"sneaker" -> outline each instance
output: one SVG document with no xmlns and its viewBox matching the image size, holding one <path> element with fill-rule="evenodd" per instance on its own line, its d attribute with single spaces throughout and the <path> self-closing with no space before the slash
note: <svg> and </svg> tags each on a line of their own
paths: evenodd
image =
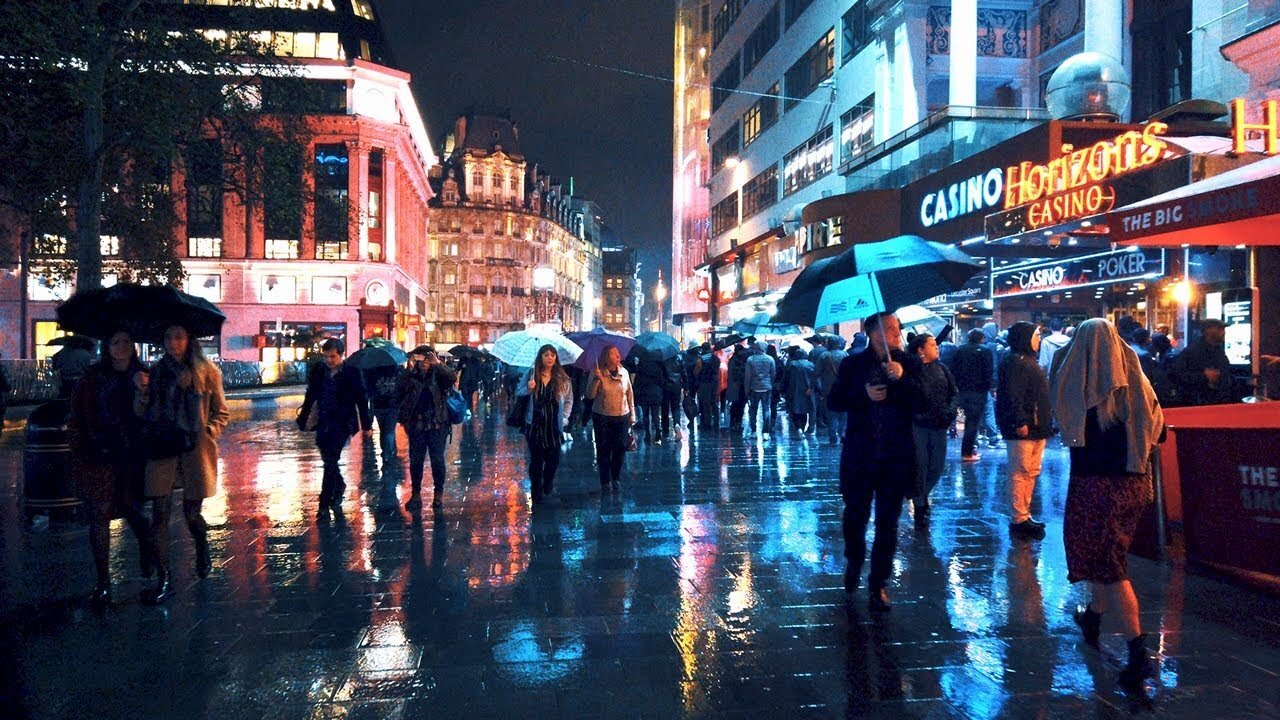
<svg viewBox="0 0 1280 720">
<path fill-rule="evenodd" d="M 981 459 L 981 455 L 975 453 L 970 455 L 962 455 L 962 462 L 970 463 L 979 461 Z"/>
<path fill-rule="evenodd" d="M 994 449 L 1002 450 L 1007 448 L 1005 441 L 1001 440 L 996 440 L 996 441 L 988 443 L 988 447 Z"/>
<path fill-rule="evenodd" d="M 1030 517 L 1026 522 L 1032 526 L 1041 530 L 1045 529 L 1046 525 L 1045 523 L 1038 521 Z"/>
<path fill-rule="evenodd" d="M 1073 613 L 1073 620 L 1079 627 L 1082 633 L 1084 641 L 1089 645 L 1095 648 L 1099 647 L 1101 615 L 1087 606 L 1078 606 Z"/>
<path fill-rule="evenodd" d="M 1045 529 L 1042 527 L 1037 527 L 1029 521 L 1024 521 L 1020 523 L 1010 523 L 1009 528 L 1011 536 L 1027 539 L 1035 539 L 1037 540 L 1045 538 Z"/>
</svg>

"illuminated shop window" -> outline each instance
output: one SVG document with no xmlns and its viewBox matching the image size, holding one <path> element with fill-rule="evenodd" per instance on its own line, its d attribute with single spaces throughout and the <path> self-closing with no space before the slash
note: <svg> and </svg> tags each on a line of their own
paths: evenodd
<svg viewBox="0 0 1280 720">
<path fill-rule="evenodd" d="M 218 237 L 190 237 L 188 240 L 188 256 L 202 258 L 219 258 L 222 254 L 222 238 Z"/>
<path fill-rule="evenodd" d="M 100 238 L 100 252 L 103 257 L 112 257 L 119 256 L 120 252 L 120 237 L 113 235 L 102 235 Z"/>
<path fill-rule="evenodd" d="M 203 298 L 214 303 L 222 302 L 221 276 L 217 274 L 190 274 L 185 281 L 185 291 L 192 295 Z"/>
<path fill-rule="evenodd" d="M 72 282 L 67 278 L 60 278 L 41 275 L 31 275 L 28 279 L 28 299 L 32 301 L 54 301 L 58 302 L 66 300 L 72 293 Z"/>
<path fill-rule="evenodd" d="M 298 259 L 299 255 L 299 248 L 300 244 L 298 240 L 280 239 L 267 239 L 265 242 L 265 257 L 268 259 Z"/>
<path fill-rule="evenodd" d="M 68 250 L 67 239 L 65 236 L 46 234 L 42 234 L 33 238 L 32 245 L 32 254 L 39 256 L 60 257 L 66 255 Z"/>
</svg>

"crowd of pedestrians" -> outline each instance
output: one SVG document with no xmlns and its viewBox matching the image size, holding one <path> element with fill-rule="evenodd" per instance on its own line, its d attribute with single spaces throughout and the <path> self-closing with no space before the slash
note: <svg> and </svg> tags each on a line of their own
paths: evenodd
<svg viewBox="0 0 1280 720">
<path fill-rule="evenodd" d="M 846 561 L 843 589 L 852 595 L 862 586 L 868 524 L 874 512 L 875 527 L 865 588 L 871 610 L 888 612 L 899 521 L 908 497 L 917 530 L 929 528 L 932 492 L 944 473 L 949 442 L 961 424 L 960 457 L 964 463 L 979 462 L 978 441 L 1007 453 L 1009 534 L 1026 542 L 1044 538 L 1045 526 L 1032 515 L 1032 501 L 1048 440 L 1058 433 L 1070 451 L 1071 467 L 1064 531 L 1071 582 L 1088 582 L 1090 601 L 1073 615 L 1087 643 L 1096 645 L 1104 618 L 1115 617 L 1131 646 L 1121 680 L 1138 684 L 1151 670 L 1126 560 L 1138 518 L 1151 500 L 1151 453 L 1163 434 L 1162 405 L 1233 401 L 1241 396 L 1224 351 L 1221 322 L 1206 321 L 1201 336 L 1178 353 L 1168 333 L 1093 318 L 1074 329 L 1055 317 L 1042 326 L 1022 320 L 999 333 L 994 323 L 970 329 L 959 344 L 925 333 L 906 335 L 892 312 L 865 318 L 850 350 L 839 336 L 815 336 L 813 350 L 749 339 L 721 347 L 706 343 L 670 357 L 639 348 L 626 355 L 608 346 L 591 372 L 566 367 L 554 345 L 541 347 L 531 368 L 505 368 L 485 357 L 445 358 L 426 345 L 413 349 L 403 367 L 357 369 L 346 364 L 343 342 L 329 339 L 310 375 L 296 425 L 314 436 L 322 460 L 319 511 L 340 513 L 346 486 L 340 459 L 349 439 L 378 425 L 383 463 L 400 468 L 395 427 L 402 426 L 408 440 L 409 512 L 421 512 L 425 470 L 431 469 L 432 506 L 442 506 L 446 483 L 445 448 L 472 406 L 507 395 L 507 424 L 520 430 L 528 445 L 529 495 L 535 508 L 553 497 L 564 448 L 578 428 L 591 432 L 601 493 L 620 488 L 627 452 L 699 435 L 740 434 L 767 441 L 781 432 L 780 412 L 789 413 L 791 433 L 841 443 L 839 476 Z M 216 493 L 217 439 L 229 419 L 220 376 L 185 328 L 176 325 L 164 332 L 164 356 L 149 368 L 139 362 L 133 338 L 118 331 L 103 344 L 99 360 L 78 371 L 72 385 L 70 435 L 77 482 L 88 509 L 90 546 L 97 573 L 95 601 L 109 598 L 108 522 L 122 516 L 139 542 L 141 574 L 156 581 L 140 597 L 146 604 L 163 604 L 171 592 L 168 531 L 172 494 L 181 487 L 183 516 L 193 541 L 196 576 L 205 578 L 212 566 L 202 500 Z"/>
</svg>

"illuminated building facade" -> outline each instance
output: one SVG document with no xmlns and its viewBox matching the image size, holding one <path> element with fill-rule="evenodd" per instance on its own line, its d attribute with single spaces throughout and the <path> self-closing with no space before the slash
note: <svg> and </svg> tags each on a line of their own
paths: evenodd
<svg viewBox="0 0 1280 720">
<path fill-rule="evenodd" d="M 460 116 L 443 146 L 444 159 L 432 178 L 437 191 L 427 235 L 431 258 L 426 276 L 429 291 L 423 320 L 433 329 L 432 339 L 442 345 L 491 343 L 504 333 L 536 324 L 555 326 L 566 331 L 589 328 L 593 325 L 601 279 L 600 214 L 594 203 L 573 196 L 572 182 L 568 187 L 528 163 L 521 149 L 518 126 L 502 111 L 475 111 Z"/>
<path fill-rule="evenodd" d="M 603 267 L 604 283 L 602 316 L 601 325 L 609 331 L 633 336 L 641 331 L 641 308 L 644 300 L 639 273 L 640 267 L 635 250 L 615 244 L 605 247 Z"/>
<path fill-rule="evenodd" d="M 676 5 L 674 89 L 672 263 L 670 296 L 672 317 L 682 324 L 687 319 L 706 318 L 707 302 L 699 297 L 699 292 L 708 286 L 707 278 L 694 270 L 705 262 L 710 230 L 709 200 L 710 150 L 707 135 L 711 112 L 708 66 L 712 35 L 711 27 L 712 0 L 678 0 Z"/>
<path fill-rule="evenodd" d="M 176 251 L 187 274 L 186 290 L 216 303 L 228 317 L 220 337 L 202 339 L 207 353 L 227 359 L 258 361 L 295 360 L 315 351 L 325 337 L 343 338 L 353 349 L 362 338 L 379 336 L 410 345 L 421 338 L 420 316 L 425 306 L 429 247 L 426 241 L 428 202 L 433 195 L 427 172 L 437 161 L 411 88 L 409 75 L 393 67 L 372 5 L 365 0 L 259 0 L 230 9 L 225 2 L 187 0 L 181 9 L 183 21 L 211 32 L 244 31 L 270 34 L 273 48 L 308 82 L 319 85 L 324 104 L 305 113 L 306 146 L 283 160 L 292 164 L 303 201 L 300 215 L 271 213 L 273 199 L 269 193 L 254 206 L 224 187 L 220 173 L 237 171 L 216 141 L 195 145 L 161 186 L 174 197 L 179 218 Z M 9 272 L 0 276 L 0 312 L 6 319 L 0 350 L 8 357 L 45 357 L 51 349 L 43 344 L 57 333 L 54 307 L 75 288 L 34 274 L 24 289 Z M 65 239 L 49 238 L 33 247 L 32 264 L 66 262 Z M 104 234 L 104 285 L 113 283 L 120 267 L 118 240 Z M 26 347 L 19 347 L 17 322 L 21 292 L 27 292 Z M 2 240 L 16 249 L 18 239 L 10 235 Z"/>
</svg>

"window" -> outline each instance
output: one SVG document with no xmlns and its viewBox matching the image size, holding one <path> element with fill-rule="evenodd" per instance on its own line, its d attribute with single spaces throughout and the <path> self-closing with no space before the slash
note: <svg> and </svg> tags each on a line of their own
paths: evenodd
<svg viewBox="0 0 1280 720">
<path fill-rule="evenodd" d="M 188 254 L 191 257 L 202 258 L 219 258 L 222 254 L 222 239 L 217 237 L 190 237 L 188 240 Z"/>
<path fill-rule="evenodd" d="M 1133 57 L 1133 114 L 1135 118 L 1145 117 L 1191 96 L 1192 50 L 1192 3 L 1188 0 L 1136 0 L 1134 7 L 1134 19 L 1131 26 Z M 1252 9 L 1248 10 L 1251 16 L 1259 11 Z"/>
<path fill-rule="evenodd" d="M 833 142 L 833 130 L 830 124 L 784 157 L 784 196 L 789 195 L 809 185 L 829 173 L 832 168 Z"/>
<path fill-rule="evenodd" d="M 481 319 L 485 317 L 484 312 L 484 307 L 483 299 L 479 297 L 473 297 L 471 300 L 471 309 L 473 318 Z"/>
<path fill-rule="evenodd" d="M 301 237 L 302 201 L 301 153 L 298 148 L 284 144 L 274 143 L 265 148 L 263 156 L 263 204 L 265 237 L 295 241 Z M 297 258 L 296 248 L 291 255 L 283 256 L 293 259 Z"/>
<path fill-rule="evenodd" d="M 814 0 L 786 0 L 786 27 L 789 28 L 812 3 Z"/>
<path fill-rule="evenodd" d="M 820 83 L 830 77 L 834 70 L 834 28 L 831 28 L 802 56 L 792 66 L 785 75 L 786 109 L 792 108 L 816 89 Z"/>
<path fill-rule="evenodd" d="M 367 220 L 369 229 L 377 229 L 381 227 L 381 213 L 382 209 L 381 196 L 381 192 L 370 190 L 368 196 Z"/>
<path fill-rule="evenodd" d="M 328 337 L 346 341 L 347 327 L 345 323 L 289 322 L 268 322 L 260 322 L 260 334 L 265 337 L 267 345 L 262 351 L 262 362 L 285 362 L 305 359 L 309 355 L 318 354 L 321 345 Z"/>
<path fill-rule="evenodd" d="M 868 149 L 874 143 L 874 109 L 875 99 L 874 94 L 868 97 L 841 116 L 841 148 L 840 157 L 842 162 L 846 161 Z"/>
<path fill-rule="evenodd" d="M 262 303 L 273 304 L 291 304 L 296 302 L 297 298 L 296 277 L 284 275 L 269 275 L 261 279 L 259 299 Z"/>
<path fill-rule="evenodd" d="M 711 174 L 718 172 L 726 163 L 729 158 L 736 156 L 740 149 L 739 144 L 739 124 L 735 123 L 711 146 Z"/>
<path fill-rule="evenodd" d="M 720 43 L 741 12 L 742 8 L 749 0 L 726 0 L 720 8 L 716 15 L 713 30 L 713 49 Z"/>
<path fill-rule="evenodd" d="M 740 63 L 739 58 L 736 54 L 723 71 L 717 77 L 711 89 L 712 97 L 711 107 L 713 112 L 719 108 L 729 97 L 738 86 L 740 79 Z"/>
<path fill-rule="evenodd" d="M 742 71 L 744 75 L 750 72 L 776 43 L 779 37 L 779 19 L 778 8 L 776 4 L 764 17 L 757 27 L 747 39 L 742 50 Z"/>
<path fill-rule="evenodd" d="M 717 236 L 738 225 L 738 195 L 736 191 L 719 202 L 712 209 L 712 235 Z"/>
<path fill-rule="evenodd" d="M 188 149 L 186 175 L 188 196 L 187 217 L 187 229 L 189 236 L 212 237 L 222 237 L 222 154 L 220 144 L 215 140 L 194 142 Z"/>
<path fill-rule="evenodd" d="M 744 147 L 752 142 L 763 132 L 776 123 L 778 116 L 778 106 L 780 91 L 779 85 L 775 83 L 766 92 L 743 116 L 742 125 L 742 143 Z"/>
<path fill-rule="evenodd" d="M 299 255 L 299 248 L 300 244 L 298 240 L 284 239 L 276 239 L 268 238 L 265 242 L 265 250 L 264 254 L 266 259 L 298 259 Z"/>
<path fill-rule="evenodd" d="M 32 301 L 64 301 L 72 295 L 71 281 L 66 278 L 56 278 L 42 275 L 30 274 L 28 280 L 28 299 Z"/>
<path fill-rule="evenodd" d="M 459 255 L 459 243 L 455 240 L 450 241 L 441 241 L 440 251 L 442 255 L 456 257 Z"/>
<path fill-rule="evenodd" d="M 120 255 L 120 237 L 113 235 L 100 235 L 100 252 L 103 257 L 115 257 Z"/>
<path fill-rule="evenodd" d="M 443 272 L 443 284 L 448 285 L 457 285 L 457 272 L 455 268 L 446 268 Z"/>
<path fill-rule="evenodd" d="M 842 16 L 842 39 L 841 64 L 846 63 L 854 57 L 871 42 L 872 38 L 867 10 L 868 0 L 859 0 Z"/>
<path fill-rule="evenodd" d="M 442 301 L 443 315 L 447 318 L 452 319 L 456 318 L 457 312 L 457 298 L 452 295 L 446 295 Z"/>
<path fill-rule="evenodd" d="M 315 227 L 317 259 L 346 259 L 350 223 L 348 205 L 349 160 L 346 146 L 342 144 L 316 145 L 315 156 Z"/>
<path fill-rule="evenodd" d="M 65 256 L 68 250 L 67 243 L 67 238 L 64 236 L 48 234 L 42 234 L 33 238 L 32 245 L 32 254 L 40 256 Z"/>
<path fill-rule="evenodd" d="M 190 274 L 185 280 L 185 291 L 192 295 L 203 298 L 214 303 L 222 302 L 221 276 L 217 274 Z"/>
<path fill-rule="evenodd" d="M 742 189 L 742 215 L 744 219 L 752 216 L 775 204 L 778 199 L 778 181 L 777 168 L 776 164 L 771 166 L 747 182 Z"/>
<path fill-rule="evenodd" d="M 366 20 L 375 20 L 372 7 L 368 0 L 352 0 L 352 5 L 355 15 Z"/>
<path fill-rule="evenodd" d="M 311 301 L 315 304 L 325 304 L 342 305 L 347 303 L 347 278 L 338 276 L 317 276 L 312 278 L 312 286 Z"/>
</svg>

